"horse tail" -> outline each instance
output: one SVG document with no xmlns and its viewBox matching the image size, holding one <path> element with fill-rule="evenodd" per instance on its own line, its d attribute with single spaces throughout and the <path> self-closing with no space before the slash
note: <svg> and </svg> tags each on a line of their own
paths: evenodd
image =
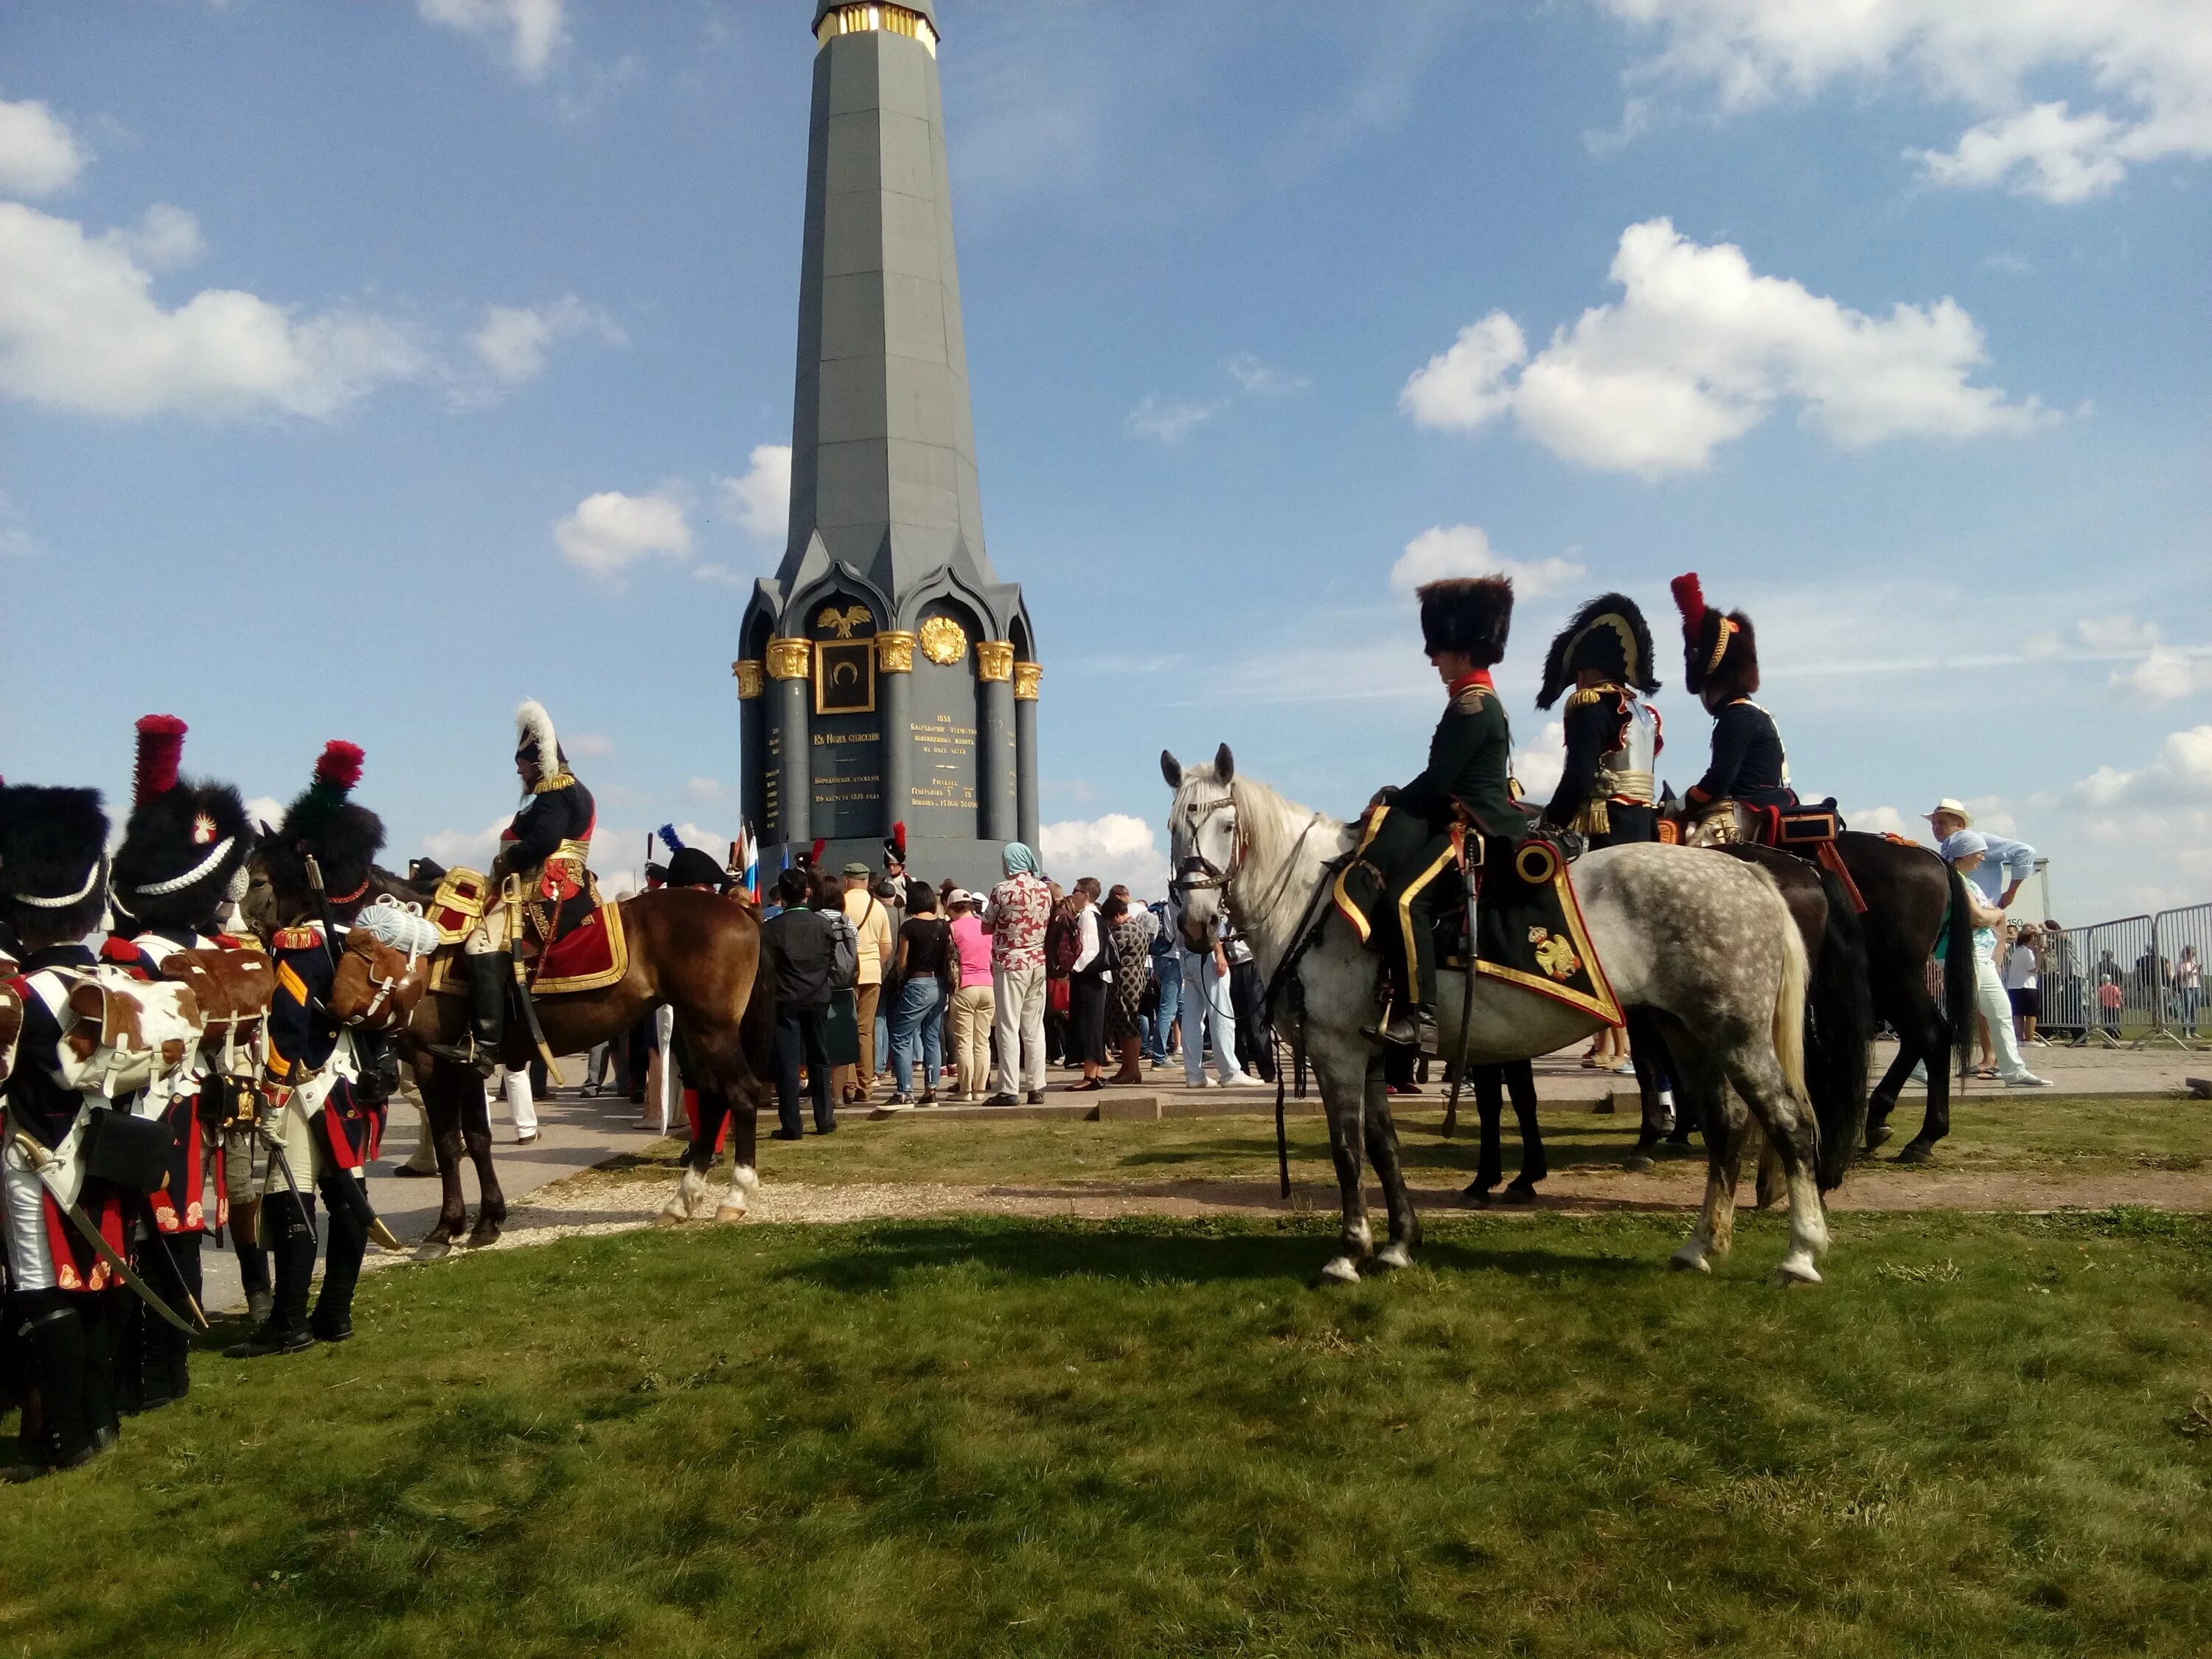
<svg viewBox="0 0 2212 1659">
<path fill-rule="evenodd" d="M 776 1014 L 774 977 L 768 970 L 763 954 L 757 958 L 752 984 L 740 1018 L 740 1043 L 756 1085 L 765 1089 L 775 1071 Z"/>
<path fill-rule="evenodd" d="M 1772 1032 L 1773 1048 L 1789 1089 L 1798 1099 L 1808 1098 L 1805 1072 L 1805 1030 L 1809 967 L 1802 939 L 1770 875 L 1759 871 L 1775 893 L 1781 920 L 1779 933 L 1783 953 L 1782 976 L 1773 1016 Z"/>
<path fill-rule="evenodd" d="M 1948 1028 L 1956 1072 L 1963 1077 L 1972 1052 L 1975 992 L 1973 927 L 1965 880 L 1956 869 L 1946 867 L 1949 890 L 1943 929 L 1945 939 L 1943 1017 Z M 1931 1066 L 1936 1056 L 1927 1056 Z"/>
<path fill-rule="evenodd" d="M 1850 891 L 1832 871 L 1815 865 L 1827 902 L 1827 919 L 1819 961 L 1813 969 L 1810 990 L 1809 1094 L 1820 1133 L 1817 1176 L 1822 1192 L 1840 1186 L 1863 1138 L 1868 1111 L 1869 1047 L 1873 1034 L 1874 1016 L 1865 933 Z"/>
</svg>

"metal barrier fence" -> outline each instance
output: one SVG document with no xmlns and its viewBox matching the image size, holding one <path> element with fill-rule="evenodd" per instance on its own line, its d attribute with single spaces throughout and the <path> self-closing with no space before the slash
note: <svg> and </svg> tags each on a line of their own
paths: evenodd
<svg viewBox="0 0 2212 1659">
<path fill-rule="evenodd" d="M 2160 912 L 2154 920 L 2160 982 L 2157 1031 L 2160 1037 L 2186 1048 L 2196 1049 L 2204 1040 L 2206 1011 L 2204 1007 L 2205 960 L 2212 952 L 2212 903 Z"/>
</svg>

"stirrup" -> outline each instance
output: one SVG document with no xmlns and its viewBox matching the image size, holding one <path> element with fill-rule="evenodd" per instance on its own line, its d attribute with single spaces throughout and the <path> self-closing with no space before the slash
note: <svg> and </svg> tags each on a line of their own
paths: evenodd
<svg viewBox="0 0 2212 1659">
<path fill-rule="evenodd" d="M 488 1056 L 477 1042 L 473 1034 L 469 1034 L 458 1043 L 429 1044 L 426 1051 L 434 1057 L 472 1069 L 482 1078 L 489 1079 L 499 1064 L 495 1056 Z"/>
</svg>

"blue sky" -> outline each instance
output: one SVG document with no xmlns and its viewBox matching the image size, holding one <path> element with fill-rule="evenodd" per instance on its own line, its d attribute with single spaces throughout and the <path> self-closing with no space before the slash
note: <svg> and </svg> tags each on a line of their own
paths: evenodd
<svg viewBox="0 0 2212 1659">
<path fill-rule="evenodd" d="M 1406 589 L 1422 573 L 1507 568 L 1522 592 L 1505 672 L 1526 782 L 1548 788 L 1556 738 L 1529 702 L 1546 640 L 1568 610 L 1604 586 L 1638 595 L 1678 664 L 1666 580 L 1695 567 L 1715 599 L 1753 613 L 1798 786 L 1893 828 L 1952 794 L 2051 855 L 2056 904 L 2071 921 L 2212 897 L 2212 16 L 2166 0 L 2035 9 L 1991 0 L 1880 0 L 1834 15 L 1764 0 L 1599 0 L 1345 8 L 941 0 L 942 67 L 988 541 L 1001 574 L 1024 582 L 1039 634 L 1048 848 L 1056 866 L 1158 880 L 1159 748 L 1194 757 L 1227 739 L 1245 768 L 1339 812 L 1418 768 L 1437 706 Z M 810 58 L 806 0 L 386 0 L 14 5 L 0 30 L 0 775 L 126 790 L 131 720 L 160 708 L 191 722 L 186 766 L 288 798 L 328 736 L 357 739 L 396 853 L 470 854 L 511 804 L 511 708 L 544 699 L 600 799 L 611 871 L 664 818 L 726 836 L 736 819 L 735 628 L 747 587 L 781 552 L 776 447 L 788 443 Z M 1664 775 L 1686 786 L 1702 768 L 1705 719 L 1670 683 Z"/>
</svg>

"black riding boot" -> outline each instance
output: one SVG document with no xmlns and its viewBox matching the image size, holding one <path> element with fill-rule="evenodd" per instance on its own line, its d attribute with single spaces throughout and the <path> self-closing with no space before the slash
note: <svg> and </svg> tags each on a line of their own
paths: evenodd
<svg viewBox="0 0 2212 1659">
<path fill-rule="evenodd" d="M 252 1218 L 234 1218 L 232 1230 L 233 1247 L 250 1315 L 258 1322 L 265 1322 L 274 1307 L 269 1252 L 255 1242 L 255 1224 Z"/>
<path fill-rule="evenodd" d="M 310 1222 L 312 1199 L 286 1194 L 264 1200 L 263 1219 L 275 1235 L 269 1250 L 274 1270 L 273 1306 L 269 1316 L 247 1340 L 224 1350 L 225 1358 L 249 1358 L 299 1352 L 313 1345 L 314 1339 L 307 1323 L 307 1305 L 317 1249 Z"/>
<path fill-rule="evenodd" d="M 349 1311 L 368 1244 L 368 1229 L 348 1206 L 332 1200 L 327 1188 L 325 1192 L 326 1237 L 323 1281 L 308 1327 L 316 1339 L 324 1342 L 343 1341 L 353 1334 Z M 326 1182 L 356 1180 L 349 1173 L 339 1172 L 325 1177 Z"/>
<path fill-rule="evenodd" d="M 5 1472 L 11 1483 L 31 1480 L 57 1469 L 72 1468 L 89 1460 L 97 1450 L 87 1409 L 87 1333 L 74 1297 L 61 1292 L 36 1292 L 24 1334 L 42 1412 L 43 1435 L 23 1437 L 23 1461 Z"/>
<path fill-rule="evenodd" d="M 138 1326 L 144 1409 L 154 1409 L 185 1397 L 189 1390 L 190 1336 L 159 1317 L 134 1299 L 130 1313 Z M 181 1316 L 187 1317 L 202 1296 L 201 1247 L 203 1236 L 198 1233 L 164 1234 L 145 1254 L 155 1271 L 149 1276 L 158 1295 Z"/>
<path fill-rule="evenodd" d="M 82 1297 L 79 1316 L 84 1333 L 85 1373 L 84 1396 L 86 1418 L 95 1450 L 104 1451 L 112 1446 L 119 1437 L 120 1419 L 115 1382 L 115 1366 L 118 1340 L 131 1305 L 137 1301 L 134 1291 L 118 1288 Z"/>
<path fill-rule="evenodd" d="M 503 951 L 464 954 L 462 959 L 469 987 L 471 1023 L 470 1038 L 464 1043 L 432 1045 L 430 1052 L 438 1057 L 475 1066 L 480 1075 L 489 1077 L 496 1066 L 504 1039 L 509 992 L 513 981 L 513 953 Z"/>
</svg>

